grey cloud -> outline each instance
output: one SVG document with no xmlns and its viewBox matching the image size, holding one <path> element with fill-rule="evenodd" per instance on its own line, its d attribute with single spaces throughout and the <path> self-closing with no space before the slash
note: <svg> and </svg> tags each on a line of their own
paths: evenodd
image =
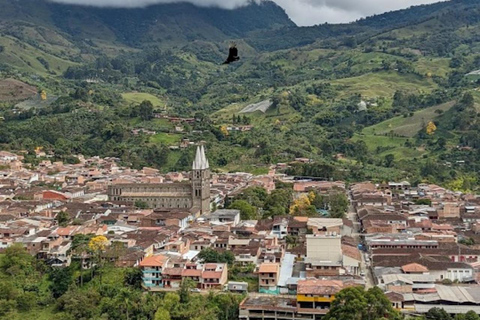
<svg viewBox="0 0 480 320">
<path fill-rule="evenodd" d="M 105 7 L 120 7 L 129 8 L 144 7 L 155 4 L 167 3 L 186 2 L 199 6 L 207 7 L 212 6 L 218 7 L 226 9 L 233 9 L 248 4 L 250 0 L 181 0 L 49 0 L 55 2 L 69 4 L 73 4 L 90 6 Z"/>
<path fill-rule="evenodd" d="M 299 25 L 312 25 L 327 22 L 331 23 L 350 22 L 363 17 L 388 11 L 400 9 L 415 5 L 432 3 L 442 1 L 440 0 L 273 0 L 285 9 L 290 18 Z M 49 0 L 51 1 L 72 4 L 111 7 L 144 7 L 152 4 L 181 2 L 181 0 Z M 200 6 L 214 6 L 229 9 L 233 9 L 248 4 L 250 0 L 183 0 L 183 2 L 188 2 Z"/>
</svg>

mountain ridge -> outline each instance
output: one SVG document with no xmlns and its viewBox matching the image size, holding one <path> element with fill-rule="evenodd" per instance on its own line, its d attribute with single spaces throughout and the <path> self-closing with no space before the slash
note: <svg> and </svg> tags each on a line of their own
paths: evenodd
<svg viewBox="0 0 480 320">
<path fill-rule="evenodd" d="M 4 8 L 0 16 L 4 28 L 10 21 L 19 23 L 23 21 L 51 28 L 79 39 L 96 37 L 101 40 L 111 40 L 112 34 L 118 42 L 135 47 L 153 42 L 157 43 L 174 44 L 195 39 L 199 40 L 222 41 L 231 38 L 239 38 L 244 36 L 249 32 L 261 29 L 272 29 L 284 26 L 291 26 L 295 25 L 288 17 L 284 10 L 271 1 L 253 2 L 246 6 L 231 10 L 199 7 L 186 3 L 164 4 L 153 5 L 146 8 L 102 8 L 54 3 L 43 0 L 19 0 L 15 1 L 1 0 L 0 5 Z M 103 34 L 108 34 L 108 39 L 102 38 Z M 97 30 L 89 30 L 93 25 Z"/>
</svg>

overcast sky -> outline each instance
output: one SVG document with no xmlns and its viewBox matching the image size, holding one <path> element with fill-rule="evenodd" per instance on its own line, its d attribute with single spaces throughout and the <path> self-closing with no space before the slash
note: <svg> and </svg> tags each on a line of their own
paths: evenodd
<svg viewBox="0 0 480 320">
<path fill-rule="evenodd" d="M 320 24 L 326 22 L 332 23 L 347 22 L 353 21 L 359 18 L 398 9 L 406 8 L 413 5 L 425 4 L 439 2 L 439 0 L 273 0 L 284 8 L 294 22 L 301 26 Z M 179 2 L 179 0 L 51 0 L 57 2 L 102 6 L 129 7 L 139 7 L 157 3 L 166 3 Z M 217 6 L 230 9 L 246 4 L 249 0 L 184 0 L 188 2 L 203 6 Z"/>
</svg>

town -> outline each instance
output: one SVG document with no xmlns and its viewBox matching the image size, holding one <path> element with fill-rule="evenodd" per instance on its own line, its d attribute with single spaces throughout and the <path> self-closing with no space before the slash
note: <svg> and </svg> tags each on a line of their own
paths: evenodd
<svg viewBox="0 0 480 320">
<path fill-rule="evenodd" d="M 336 294 L 345 288 L 357 286 L 368 288 L 376 286 L 384 292 L 395 309 L 407 314 L 421 315 L 438 306 L 453 315 L 470 311 L 480 313 L 480 289 L 478 273 L 480 266 L 480 198 L 475 195 L 449 191 L 437 185 L 425 184 L 413 186 L 407 181 L 376 184 L 369 182 L 347 184 L 341 181 L 317 181 L 286 176 L 273 165 L 268 175 L 259 176 L 243 173 L 211 173 L 205 147 L 202 143 L 197 148 L 191 172 L 162 174 L 151 168 L 136 170 L 120 166 L 115 158 L 86 158 L 79 156 L 80 164 L 68 164 L 50 161 L 48 155 L 38 149 L 39 165 L 34 167 L 24 165 L 22 155 L 4 151 L 0 152 L 0 247 L 2 251 L 14 245 L 21 245 L 32 255 L 54 268 L 63 268 L 80 259 L 82 268 L 92 268 L 95 264 L 109 262 L 119 268 L 132 267 L 142 270 L 142 288 L 149 293 L 178 290 L 186 280 L 195 284 L 191 291 L 206 295 L 209 291 L 232 292 L 245 295 L 239 310 L 239 319 L 320 319 L 328 312 Z M 255 190 L 271 195 L 283 188 L 289 188 L 293 200 L 287 213 L 280 215 L 248 217 L 241 206 L 233 209 L 245 193 Z M 97 243 L 98 257 L 72 246 L 78 237 Z M 330 200 L 337 199 L 339 195 L 348 201 L 343 208 Z M 322 198 L 321 208 L 310 209 L 316 198 Z"/>
</svg>

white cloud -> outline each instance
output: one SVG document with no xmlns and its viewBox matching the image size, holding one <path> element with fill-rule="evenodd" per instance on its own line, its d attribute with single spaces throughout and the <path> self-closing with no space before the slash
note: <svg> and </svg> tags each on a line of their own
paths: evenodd
<svg viewBox="0 0 480 320">
<path fill-rule="evenodd" d="M 291 19 L 299 25 L 312 25 L 327 22 L 331 23 L 350 22 L 359 18 L 390 11 L 409 7 L 413 5 L 427 4 L 442 1 L 440 0 L 273 0 L 278 4 L 284 8 Z M 109 7 L 144 7 L 152 4 L 182 2 L 179 0 L 52 0 L 50 1 L 73 4 Z M 200 6 L 215 6 L 227 9 L 233 9 L 247 4 L 250 0 L 183 0 L 187 2 Z"/>
<path fill-rule="evenodd" d="M 442 0 L 275 0 L 278 4 L 284 8 L 289 15 L 291 19 L 299 25 L 312 25 L 327 22 L 332 23 L 349 22 L 354 21 L 360 18 L 389 11 L 407 8 L 414 5 L 427 4 L 438 2 Z"/>
</svg>

